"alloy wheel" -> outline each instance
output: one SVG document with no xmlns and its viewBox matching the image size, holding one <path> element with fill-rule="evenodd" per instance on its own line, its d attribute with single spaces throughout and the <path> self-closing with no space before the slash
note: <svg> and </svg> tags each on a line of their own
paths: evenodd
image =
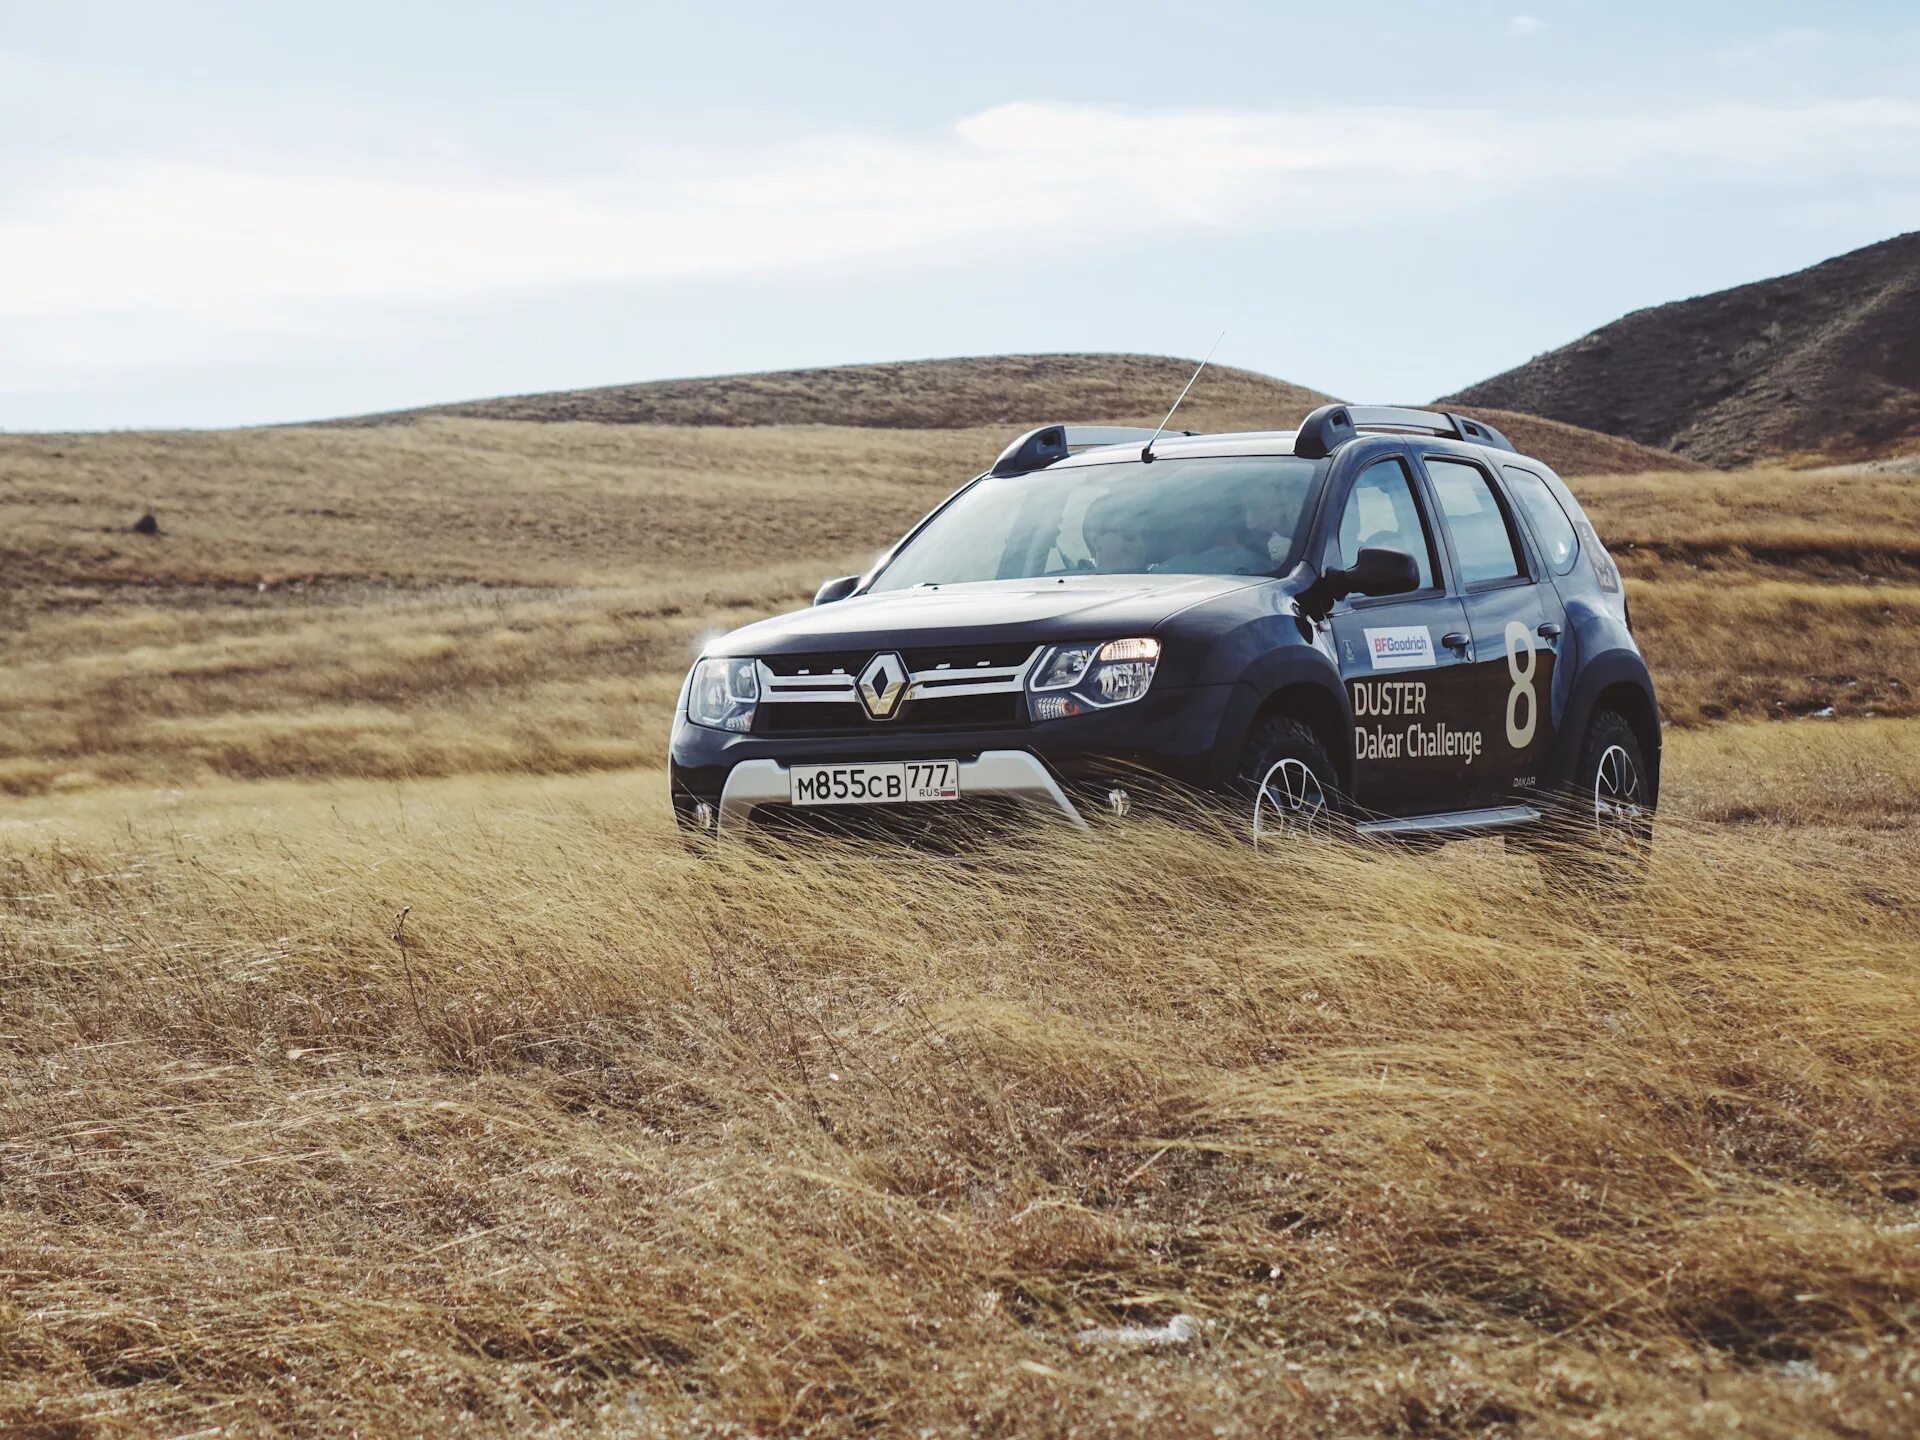
<svg viewBox="0 0 1920 1440">
<path fill-rule="evenodd" d="M 1255 791 L 1253 817 L 1253 838 L 1256 849 L 1264 839 L 1276 839 L 1282 836 L 1325 835 L 1330 827 L 1330 811 L 1324 787 L 1310 766 L 1296 758 L 1284 758 L 1269 767 Z"/>
<path fill-rule="evenodd" d="M 1645 845 L 1647 824 L 1639 771 L 1630 753 L 1621 744 L 1608 745 L 1601 756 L 1595 772 L 1592 797 L 1594 824 L 1601 837 L 1625 849 L 1637 849 Z"/>
</svg>

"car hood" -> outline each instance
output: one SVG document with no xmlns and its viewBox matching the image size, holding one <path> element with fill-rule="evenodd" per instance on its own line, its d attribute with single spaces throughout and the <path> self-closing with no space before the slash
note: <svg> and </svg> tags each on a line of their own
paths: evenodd
<svg viewBox="0 0 1920 1440">
<path fill-rule="evenodd" d="M 759 655 L 962 643 L 985 645 L 1029 640 L 1040 643 L 1152 633 L 1156 627 L 1190 607 L 1253 586 L 1274 583 L 1264 576 L 1141 575 L 1133 576 L 1075 576 L 1056 579 L 973 582 L 865 595 L 793 612 L 744 626 L 708 644 L 708 655 Z"/>
</svg>

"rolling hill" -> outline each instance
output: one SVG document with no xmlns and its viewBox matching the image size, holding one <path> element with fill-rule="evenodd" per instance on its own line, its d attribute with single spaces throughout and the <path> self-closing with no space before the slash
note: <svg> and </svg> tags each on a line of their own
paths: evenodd
<svg viewBox="0 0 1920 1440">
<path fill-rule="evenodd" d="M 1769 455 L 1821 454 L 1857 459 L 1920 445 L 1920 232 L 1913 232 L 1835 258 L 1794 274 L 1635 312 L 1574 342 L 1459 392 L 1444 403 L 1524 411 L 1668 449 L 1716 465 L 1738 464 Z"/>
<path fill-rule="evenodd" d="M 1194 372 L 1193 360 L 1126 354 L 1035 354 L 885 363 L 683 379 L 489 399 L 367 417 L 347 423 L 396 423 L 427 415 L 542 422 L 564 421 L 695 426 L 832 425 L 889 429 L 954 429 L 994 426 L 1014 430 L 1055 418 L 1155 425 Z M 1182 409 L 1182 421 L 1210 429 L 1254 429 L 1287 426 L 1330 396 L 1255 372 L 1213 366 Z"/>
<path fill-rule="evenodd" d="M 824 425 L 903 430 L 948 430 L 995 427 L 1011 433 L 1052 418 L 1155 425 L 1193 372 L 1192 360 L 1127 354 L 1040 354 L 888 363 L 686 379 L 488 399 L 354 418 L 331 423 L 355 427 L 409 424 L 428 418 L 709 427 Z M 1202 378 L 1177 417 L 1184 427 L 1219 431 L 1287 428 L 1331 396 L 1249 370 L 1213 366 Z M 1522 448 L 1567 474 L 1619 474 L 1691 468 L 1679 457 L 1625 440 L 1536 417 L 1497 410 L 1485 414 Z"/>
<path fill-rule="evenodd" d="M 1473 406 L 1470 413 L 1500 429 L 1520 452 L 1542 459 L 1563 475 L 1625 475 L 1664 471 L 1701 471 L 1709 467 L 1674 453 L 1601 432 L 1531 414 L 1486 406 Z"/>
</svg>

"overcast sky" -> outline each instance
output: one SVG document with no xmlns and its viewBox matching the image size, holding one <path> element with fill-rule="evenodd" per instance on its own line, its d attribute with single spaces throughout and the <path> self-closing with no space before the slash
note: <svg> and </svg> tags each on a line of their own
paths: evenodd
<svg viewBox="0 0 1920 1440">
<path fill-rule="evenodd" d="M 1790 270 L 1920 225 L 1920 10 L 1912 4 L 1377 4 L 837 4 L 332 1 L 327 4 L 0 2 L 0 429 L 245 425 L 507 393 L 790 366 L 1041 350 L 1124 350 L 1197 356 L 1225 329 L 1218 358 L 1352 398 L 1423 401 L 1510 366 L 1632 309 Z"/>
</svg>

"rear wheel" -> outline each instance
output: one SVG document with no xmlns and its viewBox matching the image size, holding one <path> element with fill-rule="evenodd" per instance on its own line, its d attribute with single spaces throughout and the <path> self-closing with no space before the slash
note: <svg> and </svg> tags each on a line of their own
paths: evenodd
<svg viewBox="0 0 1920 1440">
<path fill-rule="evenodd" d="M 1324 743 L 1312 729 L 1297 718 L 1281 716 L 1262 721 L 1249 737 L 1238 767 L 1235 787 L 1251 841 L 1256 848 L 1290 838 L 1332 835 L 1340 818 L 1336 771 Z"/>
<path fill-rule="evenodd" d="M 1589 723 L 1555 847 L 1566 867 L 1581 878 L 1628 882 L 1638 877 L 1651 856 L 1654 811 L 1650 772 L 1638 736 L 1622 714 L 1607 709 L 1596 714 Z"/>
</svg>

